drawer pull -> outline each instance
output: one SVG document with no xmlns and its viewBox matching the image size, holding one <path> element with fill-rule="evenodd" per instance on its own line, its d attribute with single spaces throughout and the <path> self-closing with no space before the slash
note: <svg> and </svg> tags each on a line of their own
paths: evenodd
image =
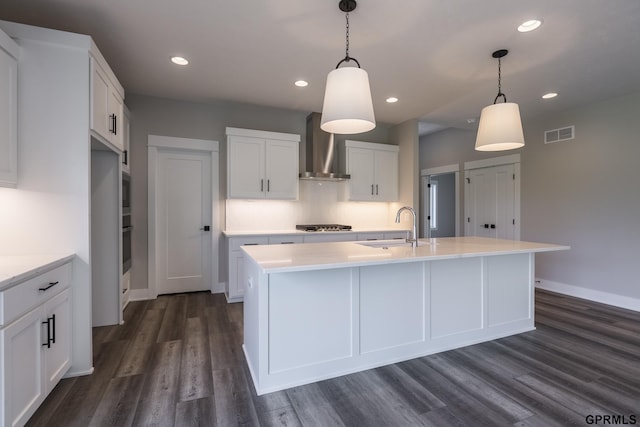
<svg viewBox="0 0 640 427">
<path fill-rule="evenodd" d="M 37 289 L 40 291 L 45 291 L 58 284 L 59 282 L 60 281 L 57 281 L 53 282 L 49 282 L 48 286 L 42 288 Z"/>
</svg>

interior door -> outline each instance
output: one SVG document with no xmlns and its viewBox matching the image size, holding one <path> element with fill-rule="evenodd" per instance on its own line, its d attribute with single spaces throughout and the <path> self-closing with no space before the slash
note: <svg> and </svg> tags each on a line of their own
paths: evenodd
<svg viewBox="0 0 640 427">
<path fill-rule="evenodd" d="M 212 215 L 211 186 L 211 154 L 206 152 L 169 149 L 162 149 L 158 151 L 157 191 L 157 219 L 158 223 L 156 239 L 157 292 L 161 294 L 211 290 L 211 249 L 212 245 L 211 228 Z"/>
<path fill-rule="evenodd" d="M 469 171 L 467 179 L 468 202 L 467 211 L 467 235 L 473 235 L 483 237 L 510 239 L 515 239 L 515 205 L 516 201 L 515 174 L 514 164 L 476 169 Z"/>
</svg>

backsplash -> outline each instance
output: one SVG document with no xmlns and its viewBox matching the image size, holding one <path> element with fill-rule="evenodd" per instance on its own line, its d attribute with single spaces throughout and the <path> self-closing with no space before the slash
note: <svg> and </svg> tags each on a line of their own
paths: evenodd
<svg viewBox="0 0 640 427">
<path fill-rule="evenodd" d="M 226 222 L 224 229 L 228 231 L 273 231 L 294 229 L 296 224 L 335 223 L 351 225 L 355 228 L 362 229 L 393 228 L 406 228 L 406 224 L 394 224 L 395 214 L 401 203 L 373 202 L 354 202 L 344 201 L 342 195 L 348 182 L 322 181 L 300 181 L 299 192 L 299 200 L 295 201 L 267 200 L 226 200 Z"/>
</svg>

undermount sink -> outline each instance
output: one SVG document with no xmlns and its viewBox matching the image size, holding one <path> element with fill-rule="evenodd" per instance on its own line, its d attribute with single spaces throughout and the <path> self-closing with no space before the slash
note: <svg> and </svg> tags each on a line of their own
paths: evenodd
<svg viewBox="0 0 640 427">
<path fill-rule="evenodd" d="M 412 246 L 411 242 L 407 242 L 401 239 L 396 239 L 392 240 L 378 240 L 374 241 L 358 242 L 359 245 L 377 248 L 382 248 L 397 247 L 401 246 L 410 247 Z"/>
</svg>

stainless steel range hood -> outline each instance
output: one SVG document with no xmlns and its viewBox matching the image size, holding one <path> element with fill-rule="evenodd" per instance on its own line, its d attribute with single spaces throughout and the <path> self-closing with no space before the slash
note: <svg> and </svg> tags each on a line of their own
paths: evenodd
<svg viewBox="0 0 640 427">
<path fill-rule="evenodd" d="M 320 127 L 321 113 L 311 113 L 307 118 L 305 163 L 300 166 L 305 172 L 300 173 L 300 179 L 313 180 L 319 180 L 342 181 L 350 178 L 350 175 L 337 172 L 337 153 L 334 135 L 323 131 Z"/>
</svg>

